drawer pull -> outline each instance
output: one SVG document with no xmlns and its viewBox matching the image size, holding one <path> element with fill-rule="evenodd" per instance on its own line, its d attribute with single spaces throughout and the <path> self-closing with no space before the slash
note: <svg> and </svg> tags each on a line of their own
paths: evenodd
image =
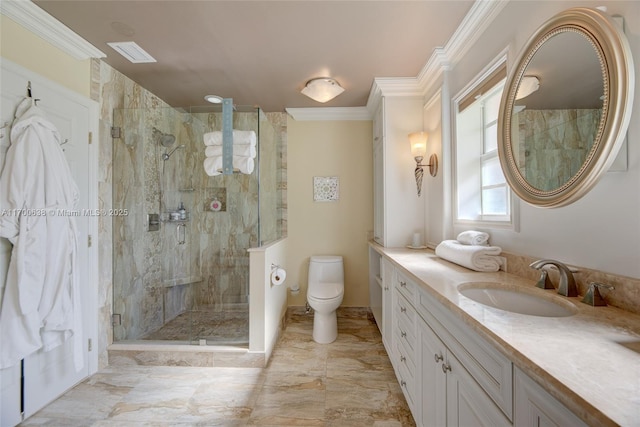
<svg viewBox="0 0 640 427">
<path fill-rule="evenodd" d="M 401 355 L 400 360 L 402 361 L 400 362 L 404 362 L 406 361 L 406 357 Z"/>
<path fill-rule="evenodd" d="M 406 332 L 402 331 L 401 332 L 401 337 L 406 338 L 406 334 L 407 336 Z"/>
<path fill-rule="evenodd" d="M 436 363 L 437 363 L 443 360 L 444 359 L 442 355 L 436 354 L 435 353 L 434 358 Z"/>
<path fill-rule="evenodd" d="M 442 367 L 443 373 L 447 374 L 447 371 L 451 371 L 452 370 L 450 365 L 446 364 L 443 364 Z"/>
<path fill-rule="evenodd" d="M 406 282 L 400 281 L 400 285 L 401 287 L 405 287 L 406 286 Z"/>
<path fill-rule="evenodd" d="M 405 307 L 401 307 L 400 310 L 403 314 L 404 313 L 406 312 L 406 308 Z"/>
<path fill-rule="evenodd" d="M 400 383 L 402 387 L 406 387 L 406 381 L 402 380 L 401 379 L 401 383 Z"/>
</svg>

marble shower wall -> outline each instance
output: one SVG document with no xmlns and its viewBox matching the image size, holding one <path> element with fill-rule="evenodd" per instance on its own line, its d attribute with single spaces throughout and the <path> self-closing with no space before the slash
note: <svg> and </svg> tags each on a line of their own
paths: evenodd
<svg viewBox="0 0 640 427">
<path fill-rule="evenodd" d="M 156 96 L 100 60 L 92 60 L 91 98 L 101 105 L 100 115 L 99 198 L 100 208 L 108 211 L 115 207 L 131 206 L 133 210 L 127 216 L 99 218 L 99 340 L 98 347 L 100 368 L 108 365 L 106 347 L 115 340 L 129 338 L 152 330 L 185 309 L 213 304 L 218 308 L 228 302 L 246 301 L 246 288 L 236 289 L 231 285 L 238 282 L 248 287 L 248 263 L 245 250 L 239 250 L 239 242 L 258 245 L 257 236 L 249 231 L 256 208 L 241 210 L 256 200 L 247 192 L 252 185 L 249 178 L 236 175 L 215 179 L 205 175 L 202 169 L 203 154 L 202 133 L 214 129 L 220 120 L 215 115 L 202 121 L 189 114 L 173 109 Z M 266 123 L 272 123 L 275 144 L 263 143 L 270 151 L 263 156 L 275 158 L 276 165 L 259 165 L 262 171 L 270 171 L 269 176 L 275 177 L 277 190 L 275 228 L 281 237 L 286 234 L 286 115 L 282 113 L 267 113 L 270 122 L 260 123 L 265 133 Z M 159 232 L 146 232 L 146 214 L 175 209 L 181 200 L 192 215 L 186 226 L 186 245 L 175 245 L 177 223 L 163 223 Z M 184 143 L 187 147 L 177 150 L 166 163 L 160 159 L 164 149 L 151 139 L 154 126 L 162 132 L 176 135 L 176 142 L 169 150 Z M 204 199 L 219 195 L 223 197 L 230 211 L 204 214 Z M 129 129 L 119 140 L 111 138 L 111 127 L 124 122 Z M 135 333 L 127 333 L 122 326 L 112 327 L 112 313 L 121 314 L 124 324 L 134 328 Z M 239 223 L 234 233 L 226 227 L 222 217 L 235 215 Z M 261 116 L 254 113 L 256 125 Z M 236 120 L 249 120 L 236 115 Z M 160 207 L 160 192 L 164 203 Z M 236 272 L 244 267 L 246 273 Z"/>
<path fill-rule="evenodd" d="M 588 155 L 593 145 L 600 121 L 601 109 L 531 110 L 527 109 L 517 114 L 518 131 L 517 135 L 520 142 L 514 144 L 518 151 L 515 156 L 518 160 L 521 173 L 533 187 L 545 191 L 549 191 L 559 188 L 578 172 Z"/>
</svg>

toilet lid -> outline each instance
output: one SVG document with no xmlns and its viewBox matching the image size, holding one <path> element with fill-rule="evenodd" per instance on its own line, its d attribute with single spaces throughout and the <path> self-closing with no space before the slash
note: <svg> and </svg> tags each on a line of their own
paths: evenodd
<svg viewBox="0 0 640 427">
<path fill-rule="evenodd" d="M 343 293 L 343 284 L 337 282 L 335 283 L 322 283 L 316 286 L 311 289 L 310 296 L 316 299 L 331 299 L 335 298 L 339 296 Z"/>
</svg>

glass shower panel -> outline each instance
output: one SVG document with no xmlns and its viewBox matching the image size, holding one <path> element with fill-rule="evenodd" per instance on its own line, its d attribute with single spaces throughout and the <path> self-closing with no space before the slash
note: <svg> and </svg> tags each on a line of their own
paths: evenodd
<svg viewBox="0 0 640 427">
<path fill-rule="evenodd" d="M 113 139 L 113 208 L 127 210 L 128 216 L 113 217 L 113 241 L 114 313 L 121 323 L 114 325 L 114 340 L 166 340 L 203 344 L 249 345 L 249 249 L 281 238 L 284 231 L 283 172 L 280 128 L 272 124 L 265 113 L 254 107 L 234 106 L 233 129 L 254 131 L 258 137 L 253 173 L 210 176 L 204 170 L 205 151 L 204 134 L 222 130 L 222 112 L 220 106 L 194 107 L 187 111 L 172 108 L 124 109 L 114 111 L 114 126 L 120 129 L 120 136 Z"/>
<path fill-rule="evenodd" d="M 126 210 L 127 215 L 113 218 L 114 313 L 120 321 L 114 328 L 114 340 L 146 339 L 191 306 L 190 284 L 199 279 L 199 267 L 192 254 L 198 244 L 192 240 L 189 221 L 172 221 L 165 213 L 182 203 L 189 209 L 193 202 L 190 178 L 180 171 L 192 169 L 193 158 L 189 154 L 190 141 L 184 125 L 185 114 L 171 108 L 127 109 L 114 111 L 114 126 L 119 129 L 119 137 L 113 139 L 112 153 L 113 167 L 113 208 Z"/>
</svg>

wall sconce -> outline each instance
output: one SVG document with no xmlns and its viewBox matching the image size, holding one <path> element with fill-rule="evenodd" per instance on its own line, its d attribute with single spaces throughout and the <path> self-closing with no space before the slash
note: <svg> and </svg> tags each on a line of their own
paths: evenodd
<svg viewBox="0 0 640 427">
<path fill-rule="evenodd" d="M 429 164 L 423 165 L 422 162 L 426 153 L 428 134 L 425 132 L 415 132 L 408 135 L 410 140 L 411 152 L 416 162 L 416 167 L 414 172 L 416 180 L 417 190 L 418 196 L 421 196 L 422 181 L 424 173 L 423 167 L 428 166 L 430 175 L 434 178 L 437 174 L 438 168 L 438 160 L 436 154 L 432 154 L 429 159 Z"/>
</svg>

